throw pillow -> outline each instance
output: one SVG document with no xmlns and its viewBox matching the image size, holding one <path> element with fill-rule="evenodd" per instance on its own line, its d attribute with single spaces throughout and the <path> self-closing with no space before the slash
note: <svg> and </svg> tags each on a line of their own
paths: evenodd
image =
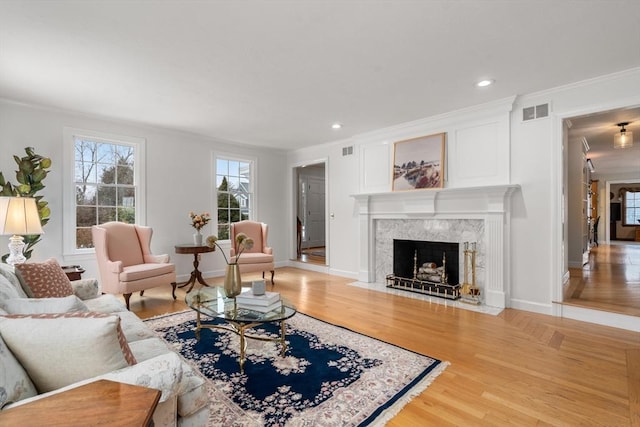
<svg viewBox="0 0 640 427">
<path fill-rule="evenodd" d="M 6 405 L 30 397 L 37 395 L 36 388 L 23 368 L 12 353 L 0 336 L 0 367 L 3 367 L 0 370 L 0 409 Z"/>
<path fill-rule="evenodd" d="M 4 275 L 0 275 L 0 300 L 5 300 L 15 298 L 27 297 L 26 296 L 19 285 L 17 289 Z"/>
<path fill-rule="evenodd" d="M 39 393 L 43 393 L 61 388 L 79 381 L 88 379 L 137 363 L 126 341 L 120 325 L 120 318 L 114 315 L 88 312 L 82 313 L 20 315 L 7 315 L 0 319 L 0 332 L 7 346 L 29 375 Z"/>
<path fill-rule="evenodd" d="M 32 314 L 53 313 L 86 312 L 90 310 L 87 307 L 79 298 L 74 295 L 60 298 L 14 298 L 0 302 L 0 307 L 10 314 Z"/>
<path fill-rule="evenodd" d="M 32 263 L 16 264 L 14 267 L 24 289 L 28 296 L 33 298 L 62 297 L 73 295 L 73 289 L 68 278 L 58 263 L 55 259 L 49 259 L 42 263 Z"/>
</svg>

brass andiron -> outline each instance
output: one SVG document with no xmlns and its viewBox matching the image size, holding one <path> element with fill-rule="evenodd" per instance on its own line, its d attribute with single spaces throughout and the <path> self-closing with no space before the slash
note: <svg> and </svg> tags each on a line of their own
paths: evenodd
<svg viewBox="0 0 640 427">
<path fill-rule="evenodd" d="M 469 246 L 469 242 L 464 242 L 464 248 L 463 252 L 464 258 L 464 281 L 461 287 L 461 301 L 472 304 L 480 304 L 481 301 L 480 296 L 480 288 L 477 287 L 476 282 L 476 254 L 477 256 L 476 242 L 472 242 Z M 471 274 L 471 283 L 468 282 L 469 274 L 469 269 Z"/>
</svg>

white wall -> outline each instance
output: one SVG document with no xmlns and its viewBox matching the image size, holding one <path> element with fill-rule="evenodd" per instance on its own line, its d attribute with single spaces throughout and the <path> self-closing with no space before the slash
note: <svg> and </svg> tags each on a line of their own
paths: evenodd
<svg viewBox="0 0 640 427">
<path fill-rule="evenodd" d="M 93 256 L 83 258 L 63 253 L 62 238 L 62 217 L 71 213 L 63 211 L 62 189 L 63 183 L 63 127 L 67 126 L 119 135 L 146 138 L 147 217 L 139 222 L 154 227 L 152 246 L 153 253 L 168 253 L 176 264 L 179 279 L 186 280 L 192 268 L 193 259 L 192 255 L 175 255 L 174 245 L 192 241 L 193 230 L 188 219 L 188 211 L 209 211 L 214 215 L 215 182 L 212 176 L 213 153 L 218 152 L 257 157 L 257 219 L 270 224 L 269 243 L 273 248 L 277 264 L 287 261 L 287 244 L 283 188 L 286 182 L 285 173 L 286 156 L 283 151 L 259 149 L 244 145 L 226 143 L 203 137 L 158 128 L 108 120 L 0 101 L 0 169 L 8 180 L 15 183 L 15 164 L 11 155 L 24 156 L 24 147 L 33 146 L 37 152 L 52 159 L 52 169 L 45 181 L 46 188 L 42 192 L 51 207 L 51 221 L 45 226 L 43 239 L 35 248 L 33 258 L 36 262 L 53 256 L 62 263 L 77 263 L 88 269 L 84 277 L 98 277 Z M 200 268 L 206 276 L 223 274 L 224 261 L 220 253 L 202 255 Z M 204 228 L 204 236 L 216 233 L 211 224 Z M 3 237 L 1 245 L 8 245 L 8 240 Z"/>
<path fill-rule="evenodd" d="M 516 97 L 511 108 L 505 109 L 506 101 L 484 105 L 356 136 L 350 139 L 297 151 L 288 155 L 290 167 L 321 157 L 328 157 L 330 187 L 329 202 L 332 210 L 339 213 L 330 221 L 331 239 L 329 250 L 336 256 L 331 258 L 330 267 L 356 277 L 359 259 L 351 254 L 356 245 L 352 241 L 359 239 L 357 217 L 352 213 L 356 202 L 349 195 L 360 192 L 389 192 L 394 141 L 441 132 L 448 132 L 449 144 L 456 144 L 457 130 L 496 123 L 492 146 L 485 150 L 468 147 L 461 151 L 453 145 L 447 146 L 447 187 L 501 184 L 518 184 L 522 188 L 514 194 L 511 201 L 511 261 L 508 306 L 549 314 L 556 313 L 553 302 L 561 300 L 561 286 L 567 263 L 563 261 L 562 204 L 562 187 L 565 174 L 562 155 L 563 133 L 562 120 L 569 117 L 627 106 L 640 105 L 640 95 L 628 90 L 640 85 L 640 68 L 533 94 Z M 521 108 L 548 103 L 551 110 L 549 117 L 523 122 Z M 486 160 L 494 172 L 491 176 L 481 176 L 478 170 L 461 169 L 470 165 L 482 165 Z M 356 144 L 359 161 L 341 155 L 341 147 Z M 476 162 L 450 156 L 456 149 L 459 153 L 470 152 L 476 156 Z M 480 147 L 489 142 L 491 132 L 480 132 L 477 140 Z M 466 138 L 466 144 L 472 144 L 473 138 Z M 489 157 L 483 157 L 482 153 L 491 153 Z"/>
</svg>

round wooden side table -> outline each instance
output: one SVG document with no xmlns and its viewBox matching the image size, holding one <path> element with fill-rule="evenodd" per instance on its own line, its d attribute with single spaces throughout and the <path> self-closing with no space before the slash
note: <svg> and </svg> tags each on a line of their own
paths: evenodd
<svg viewBox="0 0 640 427">
<path fill-rule="evenodd" d="M 188 281 L 178 285 L 179 289 L 189 285 L 190 285 L 187 291 L 188 294 L 193 288 L 197 280 L 197 282 L 205 286 L 209 286 L 204 280 L 200 271 L 198 268 L 200 254 L 214 251 L 215 249 L 208 246 L 200 246 L 192 244 L 180 244 L 175 246 L 175 252 L 178 254 L 194 254 L 194 259 L 193 266 L 194 268 Z"/>
</svg>

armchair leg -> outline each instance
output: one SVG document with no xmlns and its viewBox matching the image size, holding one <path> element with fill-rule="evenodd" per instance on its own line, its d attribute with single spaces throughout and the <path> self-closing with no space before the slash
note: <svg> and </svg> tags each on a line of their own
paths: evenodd
<svg viewBox="0 0 640 427">
<path fill-rule="evenodd" d="M 141 298 L 144 294 L 144 290 L 140 291 L 140 293 Z"/>
<path fill-rule="evenodd" d="M 271 270 L 271 279 L 272 285 L 276 284 L 274 282 L 274 270 Z"/>
<path fill-rule="evenodd" d="M 127 310 L 130 310 L 130 298 L 132 294 L 133 293 L 127 293 L 122 295 L 124 296 L 124 297 Z"/>
<path fill-rule="evenodd" d="M 172 287 L 172 295 L 174 300 L 176 300 L 176 293 L 175 295 L 177 284 L 176 282 L 173 282 L 171 283 Z"/>
</svg>

